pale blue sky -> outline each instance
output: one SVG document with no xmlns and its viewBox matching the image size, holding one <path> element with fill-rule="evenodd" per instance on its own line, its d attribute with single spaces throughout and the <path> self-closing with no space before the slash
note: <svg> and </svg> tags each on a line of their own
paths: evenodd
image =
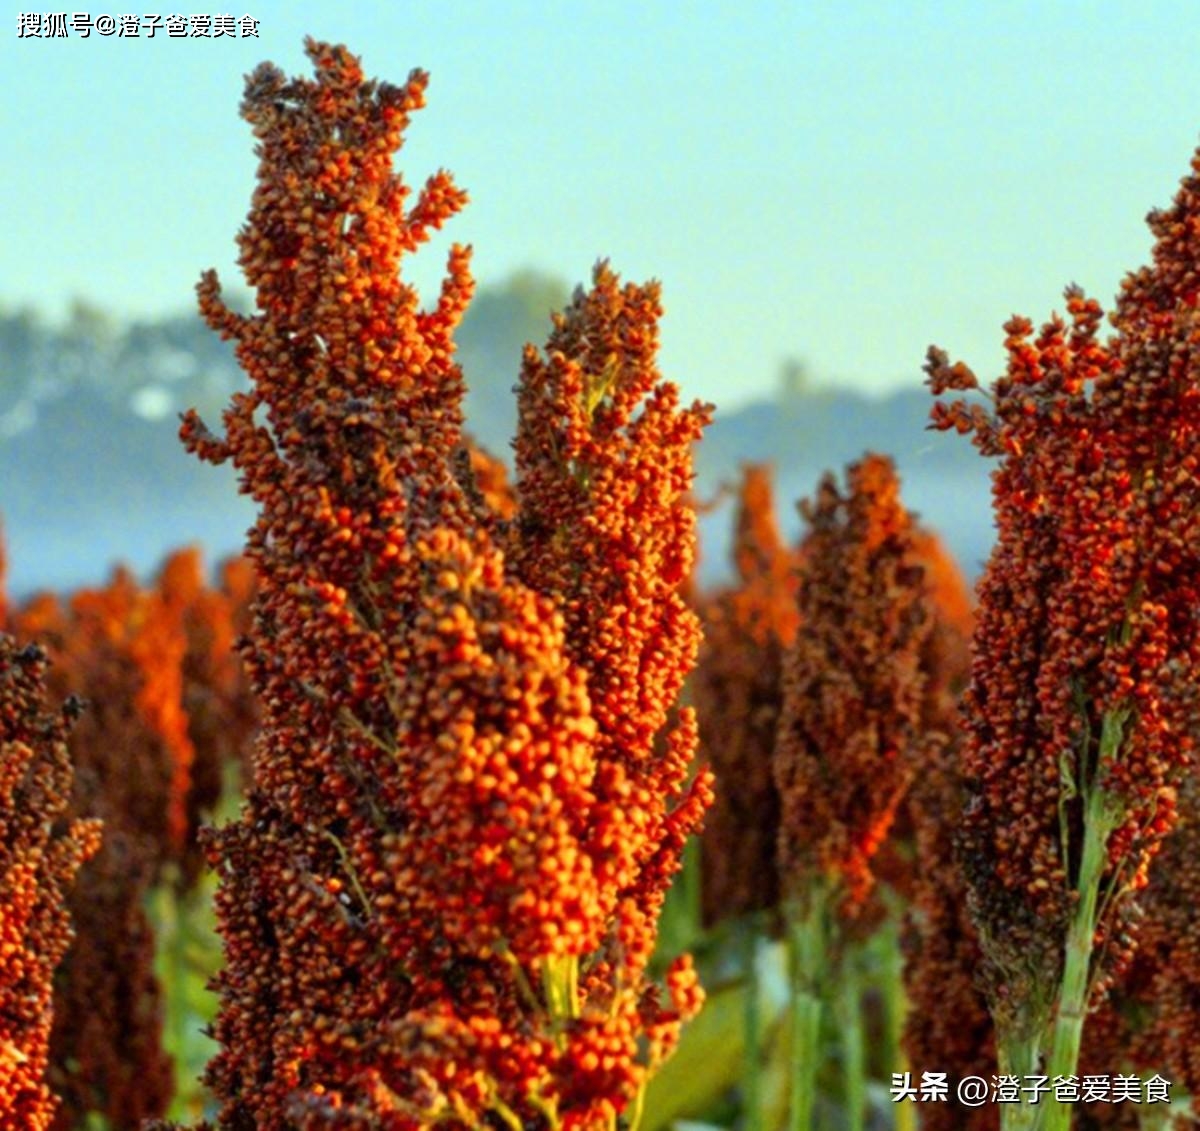
<svg viewBox="0 0 1200 1131">
<path fill-rule="evenodd" d="M 626 277 L 664 280 L 663 370 L 687 391 L 727 407 L 773 388 L 784 355 L 802 356 L 815 376 L 877 390 L 919 382 L 924 349 L 934 340 L 991 376 L 1001 363 L 1001 325 L 1014 310 L 1040 318 L 1061 305 L 1062 286 L 1075 279 L 1108 306 L 1123 272 L 1147 259 L 1146 210 L 1170 202 L 1200 134 L 1200 9 L 1193 3 L 842 3 L 420 2 L 340 6 L 262 1 L 241 10 L 261 19 L 260 39 L 18 40 L 16 7 L 0 40 L 5 92 L 0 105 L 5 171 L 0 180 L 0 305 L 32 304 L 57 317 L 74 294 L 121 313 L 140 315 L 188 310 L 199 271 L 211 265 L 237 285 L 233 240 L 247 209 L 255 165 L 248 129 L 237 114 L 244 74 L 263 58 L 307 74 L 303 34 L 347 43 L 372 76 L 401 82 L 414 65 L 431 71 L 429 107 L 415 118 L 399 165 L 413 183 L 438 166 L 450 167 L 473 201 L 411 273 L 423 287 L 437 279 L 449 239 L 474 243 L 476 274 L 485 284 L 527 264 L 579 281 L 602 254 Z"/>
</svg>

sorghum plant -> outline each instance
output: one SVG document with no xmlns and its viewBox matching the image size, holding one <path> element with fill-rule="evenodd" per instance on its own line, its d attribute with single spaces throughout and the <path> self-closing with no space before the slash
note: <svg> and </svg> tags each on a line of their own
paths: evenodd
<svg viewBox="0 0 1200 1131">
<path fill-rule="evenodd" d="M 927 642 L 922 665 L 926 678 L 922 713 L 927 730 L 944 734 L 947 742 L 934 745 L 915 777 L 904 807 L 914 860 L 908 879 L 910 905 L 905 918 L 904 984 L 908 1000 L 902 1043 L 915 1077 L 924 1069 L 945 1071 L 952 1080 L 975 1074 L 989 1080 L 997 1070 L 993 1028 L 986 1000 L 976 977 L 981 958 L 979 943 L 967 906 L 966 884 L 956 850 L 955 836 L 963 806 L 963 788 L 959 763 L 960 729 L 957 725 L 957 702 L 969 679 L 970 608 L 964 585 L 934 566 L 927 569 L 926 579 L 943 591 L 934 601 L 938 614 Z M 946 1102 L 923 1104 L 919 1123 L 924 1131 L 990 1131 L 999 1125 L 995 1105 L 967 1107 L 951 1092 Z"/>
<path fill-rule="evenodd" d="M 776 861 L 779 832 L 779 797 L 771 767 L 780 710 L 783 654 L 794 638 L 798 622 L 796 550 L 784 543 L 776 518 L 770 466 L 746 465 L 737 494 L 733 546 L 735 583 L 714 595 L 696 601 L 704 627 L 704 642 L 691 687 L 701 734 L 700 754 L 714 770 L 716 799 L 706 819 L 700 862 L 702 920 L 710 927 L 739 916 L 745 994 L 743 1021 L 745 1048 L 740 1084 L 745 1131 L 760 1131 L 766 1106 L 761 1059 L 765 1038 L 757 973 L 761 928 L 766 925 L 779 932 L 779 872 Z"/>
<path fill-rule="evenodd" d="M 935 405 L 933 426 L 970 432 L 983 455 L 998 459 L 992 490 L 999 537 L 982 582 L 970 688 L 963 701 L 969 736 L 963 758 L 969 798 L 963 828 L 973 913 L 979 928 L 1004 1072 L 1034 1073 L 1044 1052 L 1049 1077 L 1074 1072 L 1087 1002 L 1129 959 L 1136 893 L 1145 887 L 1152 858 L 1174 819 L 1178 778 L 1190 759 L 1198 722 L 1194 674 L 1200 655 L 1200 511 L 1196 504 L 1196 473 L 1200 465 L 1200 365 L 1197 266 L 1200 261 L 1200 153 L 1171 208 L 1148 217 L 1155 240 L 1152 264 L 1126 277 L 1111 320 L 1117 333 L 1101 341 L 1101 307 L 1074 286 L 1066 290 L 1067 321 L 1055 316 L 1035 335 L 1030 321 L 1016 316 L 1006 325 L 1007 371 L 992 387 L 990 408 L 963 400 Z M 934 394 L 978 388 L 973 372 L 931 347 L 926 367 Z M 1055 1103 L 1042 1107 L 1048 1128 L 1065 1127 L 1070 1111 Z M 1034 1118 L 1031 1109 L 1008 1108 L 1014 1126 Z"/>
<path fill-rule="evenodd" d="M 872 865 L 915 773 L 937 739 L 923 730 L 922 709 L 925 679 L 920 660 L 933 624 L 922 569 L 914 556 L 913 523 L 900 501 L 898 480 L 888 458 L 870 454 L 847 470 L 848 491 L 841 495 L 832 476 L 825 476 L 814 499 L 800 505 L 810 529 L 801 546 L 798 631 L 784 661 L 781 715 L 773 766 L 781 801 L 779 860 L 782 893 L 793 947 L 794 1050 L 798 1067 L 792 1126 L 806 1129 L 810 1124 L 822 1005 L 834 986 L 848 1083 L 847 1105 L 852 1127 L 862 1127 L 864 1095 L 858 990 L 850 963 L 841 961 L 845 927 L 860 915 L 874 884 Z"/>
<path fill-rule="evenodd" d="M 141 840 L 157 876 L 169 861 L 177 861 L 195 839 L 196 828 L 188 824 L 188 799 L 193 751 L 183 707 L 182 665 L 187 646 L 181 608 L 167 601 L 159 591 L 141 587 L 127 570 L 118 569 L 107 586 L 72 593 L 66 607 L 45 595 L 13 612 L 13 629 L 22 637 L 44 639 L 55 662 L 51 687 L 61 697 L 77 692 L 89 704 L 69 738 L 77 770 L 76 792 L 82 806 L 99 806 L 107 817 Z"/>
<path fill-rule="evenodd" d="M 783 656 L 794 638 L 799 621 L 797 598 L 799 556 L 783 542 L 776 519 L 770 469 L 762 465 L 745 466 L 738 494 L 733 551 L 736 583 L 699 603 L 706 634 L 692 686 L 700 726 L 701 749 L 716 777 L 716 799 L 706 820 L 702 848 L 702 901 L 704 920 L 710 925 L 730 916 L 779 911 L 779 876 L 776 859 L 779 831 L 779 797 L 771 767 L 780 712 Z"/>
<path fill-rule="evenodd" d="M 0 1127 L 10 1131 L 47 1131 L 58 1105 L 45 1083 L 52 1015 L 51 1005 L 54 973 L 73 936 L 64 898 L 80 865 L 100 847 L 100 824 L 91 820 L 66 820 L 72 776 L 65 735 L 78 705 L 72 700 L 57 714 L 49 714 L 45 702 L 45 653 L 34 643 L 19 647 L 11 637 L 0 633 Z"/>
<path fill-rule="evenodd" d="M 154 969 L 155 935 L 145 902 L 153 884 L 153 864 L 143 841 L 122 826 L 105 824 L 104 846 L 81 870 L 68 904 L 76 936 L 61 965 L 53 1000 L 54 1016 L 47 1081 L 62 1102 L 51 1126 L 54 1131 L 75 1131 L 101 1115 L 112 1128 L 139 1128 L 143 1119 L 161 1116 L 170 1104 L 174 1090 L 173 1063 L 164 1048 L 164 994 Z"/>
<path fill-rule="evenodd" d="M 798 590 L 805 559 L 800 547 L 788 547 L 782 540 L 775 518 L 770 468 L 765 465 L 747 465 L 738 491 L 733 550 L 736 583 L 697 602 L 706 632 L 699 663 L 691 684 L 701 727 L 701 749 L 716 776 L 717 797 L 704 823 L 704 920 L 710 925 L 728 916 L 760 911 L 779 911 L 779 794 L 772 765 L 782 702 L 783 661 L 800 625 Z M 919 660 L 924 686 L 921 730 L 941 734 L 953 728 L 954 705 L 962 684 L 973 614 L 970 593 L 958 569 L 936 535 L 913 522 L 908 530 L 912 560 L 920 565 L 931 627 Z M 888 882 L 906 883 L 899 860 L 887 861 Z"/>
<path fill-rule="evenodd" d="M 226 568 L 222 591 L 206 588 L 197 554 L 183 551 L 168 560 L 155 587 L 143 588 L 121 569 L 107 587 L 76 592 L 65 605 L 45 594 L 11 610 L 9 627 L 18 638 L 40 640 L 55 660 L 47 679 L 54 701 L 78 692 L 88 704 L 67 739 L 75 771 L 69 815 L 103 818 L 106 831 L 103 846 L 82 868 L 67 900 L 77 936 L 62 961 L 56 980 L 48 1082 L 61 1100 L 53 1127 L 68 1131 L 96 1112 L 118 1127 L 133 1127 L 166 1111 L 174 1086 L 171 1060 L 163 1048 L 164 999 L 155 971 L 156 941 L 146 903 L 152 889 L 170 887 L 174 899 L 198 876 L 201 861 L 196 836 L 200 820 L 212 811 L 222 784 L 222 762 L 238 756 L 253 718 L 230 646 L 246 595 L 236 565 Z"/>
<path fill-rule="evenodd" d="M 640 983 L 654 946 L 657 918 L 686 841 L 712 801 L 712 773 L 704 766 L 688 781 L 698 742 L 695 712 L 675 705 L 700 644 L 700 622 L 683 597 L 695 560 L 695 512 L 691 502 L 692 448 L 711 418 L 712 406 L 696 403 L 681 409 L 677 386 L 661 379 L 656 363 L 661 302 L 659 283 L 625 284 L 601 261 L 588 291 L 578 287 L 571 303 L 554 321 L 543 356 L 527 345 L 520 377 L 515 447 L 519 509 L 503 541 L 513 573 L 564 611 L 567 656 L 586 673 L 591 710 L 597 724 L 596 830 L 597 878 L 623 927 L 609 940 L 595 980 Z M 667 981 L 688 1001 L 695 979 L 686 956 L 671 966 Z M 652 1034 L 661 1027 L 650 999 L 641 1021 Z M 662 1034 L 669 1049 L 679 1028 L 673 1023 Z"/>
<path fill-rule="evenodd" d="M 664 742 L 659 732 L 696 650 L 698 627 L 676 593 L 693 556 L 690 450 L 708 411 L 677 409 L 677 393 L 656 374 L 658 287 L 622 287 L 606 267 L 557 321 L 544 358 L 526 354 L 517 448 L 519 510 L 494 481 L 479 483 L 461 428 L 462 385 L 452 335 L 472 292 L 467 249 L 455 245 L 437 305 L 423 311 L 397 265 L 466 201 L 446 172 L 431 176 L 413 204 L 390 163 L 411 113 L 423 105 L 427 76 L 415 70 L 403 86 L 369 82 L 346 49 L 307 41 L 316 80 L 290 80 L 268 63 L 249 76 L 242 111 L 259 141 L 259 185 L 240 241 L 242 269 L 257 292 L 257 314 L 240 316 L 223 305 L 214 273 L 200 283 L 201 308 L 212 328 L 233 339 L 253 390 L 234 396 L 220 439 L 189 413 L 182 432 L 190 448 L 213 463 L 232 458 L 260 511 L 247 548 L 260 584 L 243 653 L 263 712 L 243 815 L 210 838 L 226 957 L 215 1034 L 222 1048 L 208 1070 L 224 1128 L 611 1128 L 634 1110 L 643 1084 L 702 1000 L 688 961 L 671 967 L 666 1002 L 645 975 L 664 889 L 708 800 L 708 775 L 686 782 L 696 736 L 690 714 Z"/>
<path fill-rule="evenodd" d="M 852 918 L 861 908 L 873 884 L 871 864 L 894 819 L 928 740 L 920 726 L 925 677 L 921 670 L 922 651 L 933 624 L 924 586 L 924 570 L 915 557 L 912 521 L 900 502 L 898 480 L 888 458 L 871 454 L 847 470 L 848 491 L 843 496 L 831 475 L 824 478 L 814 500 L 801 502 L 800 509 L 810 528 L 800 548 L 799 627 L 784 664 L 783 707 L 773 767 L 783 806 L 779 853 L 786 898 L 808 903 L 813 881 L 829 890 L 830 908 Z"/>
<path fill-rule="evenodd" d="M 217 587 L 206 585 L 201 553 L 193 547 L 171 553 L 160 571 L 156 588 L 162 602 L 180 614 L 185 644 L 180 670 L 183 714 L 193 754 L 190 770 L 190 787 L 186 793 L 188 842 L 180 863 L 182 881 L 189 886 L 203 866 L 194 832 L 214 812 L 231 777 L 248 778 L 249 752 L 257 719 L 253 695 L 235 648 L 236 640 L 248 629 L 248 614 L 253 592 L 252 566 L 240 557 L 223 562 Z"/>
<path fill-rule="evenodd" d="M 103 1114 L 116 1126 L 133 1126 L 166 1110 L 173 1091 L 172 1064 L 163 1047 L 164 1001 L 154 970 L 154 936 L 145 901 L 150 890 L 195 852 L 196 824 L 188 822 L 192 749 L 183 708 L 182 663 L 186 648 L 181 609 L 165 600 L 158 590 L 141 588 L 126 571 L 118 571 L 109 586 L 76 592 L 65 609 L 45 601 L 13 614 L 14 627 L 22 635 L 44 638 L 55 660 L 52 685 L 58 696 L 79 692 L 88 704 L 70 735 L 69 747 L 76 770 L 69 811 L 72 815 L 103 818 L 107 835 L 98 853 L 82 869 L 68 900 L 77 935 L 65 958 L 56 984 L 49 1081 L 63 1101 L 54 1126 L 61 1131 L 77 1126 L 92 1112 Z"/>
</svg>

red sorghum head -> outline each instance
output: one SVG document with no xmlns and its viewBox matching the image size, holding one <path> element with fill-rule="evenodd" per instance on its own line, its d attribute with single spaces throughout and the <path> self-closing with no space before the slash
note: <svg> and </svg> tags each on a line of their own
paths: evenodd
<svg viewBox="0 0 1200 1131">
<path fill-rule="evenodd" d="M 920 660 L 933 623 L 921 567 L 914 554 L 913 523 L 900 501 L 898 479 L 888 458 L 871 454 L 848 468 L 846 494 L 826 475 L 813 499 L 800 504 L 809 529 L 800 547 L 799 628 L 784 660 L 781 716 L 773 767 L 782 805 L 779 856 L 784 900 L 804 901 L 816 882 L 836 892 L 843 913 L 854 916 L 873 887 L 872 861 L 886 837 L 912 779 L 935 736 L 924 733 L 921 715 L 925 679 Z"/>
<path fill-rule="evenodd" d="M 981 584 L 971 686 L 963 701 L 969 734 L 963 759 L 969 797 L 964 835 L 974 909 L 990 964 L 993 1003 L 1003 1016 L 1042 1009 L 1035 987 L 1056 985 L 1080 851 L 1083 793 L 1102 789 L 1116 814 L 1102 883 L 1114 893 L 1096 934 L 1114 969 L 1130 954 L 1126 918 L 1131 896 L 1146 885 L 1150 860 L 1174 819 L 1177 777 L 1188 763 L 1198 726 L 1193 673 L 1200 655 L 1200 513 L 1195 504 L 1195 473 L 1200 464 L 1200 371 L 1196 273 L 1200 255 L 1200 154 L 1171 209 L 1152 214 L 1153 263 L 1126 278 L 1112 321 L 1117 334 L 1101 341 L 1101 308 L 1074 286 L 1066 291 L 1067 318 L 1053 317 L 1036 334 L 1027 318 L 1014 317 L 1007 325 L 1008 372 L 993 384 L 990 406 L 963 400 L 934 406 L 934 426 L 972 433 L 982 453 L 999 460 L 992 480 L 998 540 Z M 979 383 L 968 368 L 931 348 L 926 366 L 933 392 L 975 391 Z"/>
<path fill-rule="evenodd" d="M 257 292 L 257 313 L 241 317 L 223 305 L 213 273 L 199 287 L 208 323 L 234 340 L 253 389 L 234 398 L 219 439 L 189 413 L 182 435 L 203 458 L 233 461 L 260 510 L 247 550 L 259 578 L 253 620 L 241 650 L 263 710 L 243 815 L 209 838 L 226 959 L 215 1032 L 222 1049 L 208 1070 L 226 1128 L 604 1127 L 629 1104 L 701 999 L 689 962 L 671 968 L 666 1002 L 645 977 L 658 905 L 707 799 L 707 777 L 685 783 L 696 731 L 688 715 L 664 743 L 655 742 L 696 649 L 697 625 L 676 592 L 693 554 L 690 448 L 707 414 L 682 411 L 654 368 L 658 288 L 621 287 L 606 268 L 558 321 L 544 361 L 527 355 L 518 450 L 519 510 L 461 436 L 462 385 L 451 336 L 472 291 L 466 249 L 454 246 L 439 301 L 426 312 L 396 267 L 466 201 L 445 172 L 431 178 L 412 206 L 390 163 L 411 112 L 423 104 L 426 76 L 414 71 L 403 88 L 369 82 L 346 49 L 308 41 L 315 80 L 289 80 L 268 64 L 249 76 L 242 110 L 259 140 L 259 188 L 240 240 L 242 269 Z"/>
<path fill-rule="evenodd" d="M 17 645 L 10 636 L 0 636 L 0 958 L 0 1125 L 24 1131 L 47 1131 L 58 1105 L 44 1082 L 48 1059 L 54 972 L 73 937 L 65 900 L 79 865 L 98 850 L 101 830 L 96 820 L 67 820 L 73 774 L 65 745 L 68 721 L 78 711 L 73 700 L 57 714 L 49 714 L 45 700 L 45 654 L 36 644 Z"/>
<path fill-rule="evenodd" d="M 779 902 L 779 873 L 775 862 L 779 832 L 779 798 L 771 766 L 780 711 L 783 655 L 795 636 L 799 618 L 797 602 L 798 554 L 785 544 L 778 530 L 770 470 L 766 465 L 747 465 L 739 487 L 733 550 L 735 583 L 698 603 L 706 634 L 697 669 L 691 684 L 701 734 L 701 754 L 715 772 L 716 800 L 706 818 L 702 849 L 702 904 L 705 921 L 711 924 L 730 916 L 776 909 Z"/>
</svg>

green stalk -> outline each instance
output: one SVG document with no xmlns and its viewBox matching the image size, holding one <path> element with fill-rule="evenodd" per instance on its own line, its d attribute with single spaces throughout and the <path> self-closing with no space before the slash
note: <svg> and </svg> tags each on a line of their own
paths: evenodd
<svg viewBox="0 0 1200 1131">
<path fill-rule="evenodd" d="M 628 1131 L 640 1131 L 642 1119 L 645 1109 L 645 1103 L 647 1082 L 643 1081 L 626 1117 Z"/>
<path fill-rule="evenodd" d="M 553 1021 L 561 1025 L 580 1016 L 580 1007 L 578 991 L 578 956 L 571 954 L 544 958 L 541 963 L 542 987 L 548 1014 Z"/>
<path fill-rule="evenodd" d="M 683 886 L 682 910 L 684 914 L 684 947 L 691 948 L 703 932 L 702 893 L 701 889 L 702 869 L 700 841 L 697 836 L 691 836 L 684 845 L 681 874 L 679 878 Z"/>
<path fill-rule="evenodd" d="M 746 1131 L 764 1131 L 761 1062 L 761 1028 L 760 988 L 757 967 L 758 942 L 757 923 L 753 919 L 747 924 L 743 924 L 743 958 L 746 990 L 743 1014 L 745 1042 L 741 1088 L 743 1096 L 743 1126 Z"/>
<path fill-rule="evenodd" d="M 812 1131 L 818 1058 L 820 1045 L 821 1005 L 818 998 L 808 992 L 794 991 L 792 1003 L 793 1032 L 792 1065 L 792 1087 L 789 1126 L 789 1131 Z"/>
<path fill-rule="evenodd" d="M 1047 1074 L 1052 1081 L 1060 1075 L 1069 1076 L 1076 1073 L 1090 986 L 1091 961 L 1097 924 L 1100 888 L 1107 860 L 1107 840 L 1120 823 L 1121 805 L 1103 786 L 1104 770 L 1115 760 L 1123 739 L 1127 712 L 1110 711 L 1103 717 L 1098 766 L 1090 781 L 1081 783 L 1085 806 L 1082 855 L 1076 889 L 1077 898 L 1069 925 Z M 1070 1131 L 1072 1105 L 1048 1097 L 1041 1128 L 1045 1131 Z"/>
<path fill-rule="evenodd" d="M 789 923 L 791 950 L 791 1007 L 793 1036 L 791 1054 L 791 1070 L 792 1084 L 788 1131 L 813 1131 L 817 1079 L 821 1050 L 820 1036 L 822 1015 L 821 992 L 825 978 L 827 933 L 825 924 L 826 894 L 821 885 L 815 885 L 806 900 L 802 912 Z"/>
<path fill-rule="evenodd" d="M 1069 926 L 1062 977 L 1047 1072 L 1050 1079 L 1074 1075 L 1077 1066 L 1089 992 L 1091 959 L 1097 923 L 1097 910 L 1100 886 L 1106 862 L 1106 843 L 1114 827 L 1112 798 L 1099 787 L 1088 795 L 1085 822 L 1083 854 L 1077 888 L 1078 898 Z M 1072 1105 L 1049 1098 L 1043 1131 L 1069 1131 Z"/>
<path fill-rule="evenodd" d="M 904 961 L 900 943 L 900 911 L 894 898 L 889 903 L 891 912 L 887 928 L 879 933 L 878 943 L 881 953 L 881 970 L 880 987 L 883 997 L 884 1020 L 883 1077 L 886 1082 L 892 1074 L 909 1070 L 910 1066 L 903 1048 L 903 1036 L 907 1003 L 904 980 Z M 895 1131 L 916 1131 L 916 1104 L 900 1103 L 895 1105 Z"/>
<path fill-rule="evenodd" d="M 835 1006 L 842 1052 L 842 1072 L 847 1131 L 863 1131 L 866 1104 L 865 1056 L 859 985 L 857 954 L 850 952 L 840 967 L 835 1000 Z"/>
<path fill-rule="evenodd" d="M 184 990 L 188 967 L 184 955 L 186 939 L 183 924 L 183 910 L 173 868 L 171 874 L 147 894 L 148 912 L 154 925 L 156 946 L 155 974 L 163 991 L 164 1007 L 163 1046 L 178 1065 L 183 1061 L 188 1019 Z"/>
<path fill-rule="evenodd" d="M 998 1034 L 998 1066 L 1001 1074 L 1015 1076 L 1021 1079 L 1031 1075 L 1037 1075 L 1040 1050 L 1040 1042 L 1036 1030 L 1019 1033 Z M 1020 1103 L 1007 1103 L 1000 1105 L 1000 1122 L 1002 1131 L 1030 1131 L 1037 1127 L 1041 1108 L 1025 1101 L 1024 1096 Z"/>
</svg>

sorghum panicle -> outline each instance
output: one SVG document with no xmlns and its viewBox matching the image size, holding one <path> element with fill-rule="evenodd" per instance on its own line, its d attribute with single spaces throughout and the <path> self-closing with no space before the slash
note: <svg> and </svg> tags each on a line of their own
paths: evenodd
<svg viewBox="0 0 1200 1131">
<path fill-rule="evenodd" d="M 67 819 L 73 773 L 65 744 L 69 720 L 78 710 L 73 700 L 55 715 L 47 711 L 45 685 L 46 654 L 34 643 L 19 647 L 11 637 L 0 634 L 0 987 L 0 1126 L 8 1131 L 47 1131 L 58 1107 L 44 1080 L 48 1062 L 54 973 L 73 936 L 65 899 L 79 866 L 100 847 L 99 821 Z"/>
<path fill-rule="evenodd" d="M 229 767 L 237 766 L 248 779 L 249 752 L 257 722 L 257 708 L 234 644 L 246 630 L 253 591 L 253 568 L 242 558 L 233 558 L 221 564 L 217 588 L 206 585 L 202 557 L 197 548 L 187 548 L 171 554 L 161 568 L 156 587 L 162 601 L 180 615 L 185 644 L 180 667 L 183 716 L 193 754 L 186 800 L 187 843 L 180 864 L 183 884 L 191 885 L 204 863 L 195 832 L 219 805 Z"/>
<path fill-rule="evenodd" d="M 1200 871 L 1200 788 L 1190 774 L 1179 789 L 1179 824 L 1165 840 L 1141 900 L 1142 913 L 1138 921 L 1138 945 L 1128 971 L 1089 1022 L 1081 1058 L 1084 1071 L 1102 1073 L 1106 1065 L 1119 1064 L 1123 1071 L 1135 1071 L 1144 1079 L 1157 1073 L 1170 1080 L 1173 1087 L 1192 1096 L 1200 1095 L 1200 1048 L 1194 1035 L 1200 1031 Z"/>
<path fill-rule="evenodd" d="M 888 458 L 871 454 L 848 469 L 846 495 L 840 493 L 832 476 L 823 478 L 815 498 L 800 505 L 810 528 L 800 547 L 799 628 L 784 661 L 783 703 L 773 766 L 782 806 L 779 858 L 785 899 L 802 899 L 815 877 L 837 892 L 841 912 L 853 919 L 873 887 L 872 862 L 890 828 L 917 768 L 937 738 L 923 732 L 921 711 L 925 683 L 920 656 L 933 625 L 920 566 L 914 556 L 913 523 L 900 501 L 898 480 Z"/>
<path fill-rule="evenodd" d="M 52 1131 L 74 1131 L 100 1115 L 114 1128 L 138 1128 L 143 1120 L 165 1114 L 174 1093 L 174 1063 L 163 1047 L 164 993 L 154 971 L 155 935 L 145 902 L 153 883 L 153 860 L 141 838 L 106 820 L 103 847 L 82 869 L 68 903 L 77 938 L 64 959 L 56 985 L 48 1082 L 62 1101 Z"/>
<path fill-rule="evenodd" d="M 1015 317 L 1006 325 L 1007 371 L 992 387 L 990 406 L 960 400 L 935 404 L 932 426 L 972 433 L 981 452 L 999 460 L 992 479 L 998 539 L 980 587 L 979 622 L 973 645 L 972 684 L 963 700 L 969 735 L 963 758 L 969 794 L 964 838 L 973 903 L 989 962 L 993 1004 L 999 1017 L 1048 1010 L 1044 987 L 1057 985 L 1080 855 L 1083 795 L 1100 788 L 1121 813 L 1105 847 L 1104 890 L 1114 893 L 1095 934 L 1102 954 L 1097 985 L 1129 959 L 1131 896 L 1146 885 L 1151 858 L 1174 819 L 1177 778 L 1189 762 L 1198 724 L 1193 673 L 1200 657 L 1200 513 L 1195 504 L 1195 476 L 1200 463 L 1200 362 L 1196 273 L 1200 255 L 1200 154 L 1172 207 L 1149 218 L 1156 241 L 1151 265 L 1126 277 L 1112 320 L 1117 334 L 1102 342 L 1100 306 L 1074 286 L 1066 291 L 1067 319 L 1055 316 L 1036 333 L 1027 318 Z M 975 374 L 931 347 L 926 367 L 933 393 L 977 390 Z M 1113 749 L 1100 752 L 1106 719 Z"/>
<path fill-rule="evenodd" d="M 235 341 L 253 390 L 233 397 L 220 439 L 189 413 L 181 431 L 190 448 L 213 462 L 232 459 L 260 511 L 247 548 L 260 584 L 242 653 L 263 711 L 242 818 L 209 837 L 226 958 L 215 1034 L 222 1048 L 208 1070 L 224 1128 L 610 1127 L 701 1001 L 690 964 L 681 960 L 668 974 L 669 1003 L 645 979 L 657 910 L 683 843 L 707 801 L 707 777 L 685 784 L 696 735 L 688 715 L 658 752 L 654 742 L 696 650 L 696 621 L 676 597 L 693 552 L 692 514 L 679 498 L 691 486 L 690 448 L 707 413 L 682 411 L 654 368 L 658 288 L 619 287 L 606 268 L 558 321 L 545 363 L 527 354 L 518 453 L 520 511 L 461 433 L 462 384 L 451 337 L 473 289 L 465 248 L 454 246 L 437 306 L 426 312 L 396 266 L 466 201 L 445 172 L 431 177 L 412 208 L 390 162 L 411 112 L 423 104 L 426 76 L 414 71 L 403 88 L 369 82 L 346 49 L 307 41 L 317 78 L 291 81 L 266 63 L 249 76 L 242 110 L 259 140 L 259 186 L 240 243 L 244 274 L 257 291 L 257 314 L 238 316 L 223 304 L 212 272 L 198 289 L 209 325 Z"/>
<path fill-rule="evenodd" d="M 518 389 L 518 432 L 514 443 L 520 508 L 506 545 L 512 571 L 563 610 L 567 654 L 585 673 L 596 733 L 595 803 L 585 844 L 595 863 L 600 902 L 611 926 L 582 987 L 600 1011 L 618 1015 L 630 1043 L 640 1029 L 649 1036 L 649 1069 L 671 1052 L 683 1020 L 698 1010 L 702 997 L 688 957 L 679 958 L 666 974 L 671 1001 L 663 1005 L 645 977 L 656 939 L 656 922 L 688 837 L 696 831 L 712 799 L 712 772 L 704 766 L 689 780 L 699 735 L 691 708 L 673 709 L 700 647 L 700 622 L 682 595 L 696 555 L 692 452 L 714 410 L 698 401 L 683 409 L 677 386 L 662 379 L 657 367 L 661 289 L 657 282 L 625 285 L 603 260 L 595 268 L 591 289 L 578 288 L 568 309 L 556 316 L 543 356 L 527 346 Z M 645 1081 L 645 1069 L 633 1073 L 631 1084 Z"/>
<path fill-rule="evenodd" d="M 736 574 L 735 583 L 698 603 L 706 634 L 692 686 L 700 728 L 702 755 L 715 774 L 716 798 L 707 816 L 702 844 L 702 904 L 705 921 L 711 925 L 730 916 L 778 909 L 779 875 L 775 860 L 779 833 L 779 798 L 771 767 L 780 710 L 783 655 L 794 638 L 800 617 L 797 604 L 798 556 L 782 539 L 775 515 L 770 470 L 766 465 L 747 465 L 739 487 L 733 553 Z"/>
<path fill-rule="evenodd" d="M 80 693 L 88 704 L 69 736 L 69 745 L 76 771 L 70 806 L 72 815 L 103 818 L 107 835 L 99 851 L 82 869 L 68 900 L 77 936 L 64 958 L 56 986 L 49 1080 L 64 1100 L 54 1127 L 71 1128 L 95 1111 L 124 1126 L 164 1113 L 173 1093 L 173 1066 L 162 1045 L 163 999 L 154 971 L 154 939 L 145 904 L 148 891 L 195 851 L 196 827 L 189 822 L 192 747 L 183 710 L 182 666 L 186 645 L 181 613 L 156 590 L 140 588 L 127 572 L 118 571 L 109 587 L 76 592 L 66 610 L 45 598 L 13 612 L 13 624 L 20 635 L 43 638 L 55 660 L 51 684 L 57 696 Z"/>
</svg>

